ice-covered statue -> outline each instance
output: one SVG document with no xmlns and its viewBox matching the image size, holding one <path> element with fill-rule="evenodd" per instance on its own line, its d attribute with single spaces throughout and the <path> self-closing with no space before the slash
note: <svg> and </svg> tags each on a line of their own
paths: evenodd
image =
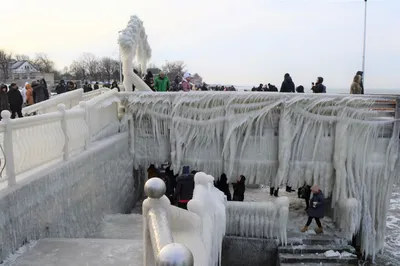
<svg viewBox="0 0 400 266">
<path fill-rule="evenodd" d="M 121 32 L 119 36 L 118 41 L 120 49 L 120 54 L 122 62 L 122 70 L 124 78 L 123 83 L 125 91 L 133 91 L 133 84 L 136 91 L 152 91 L 143 80 L 137 75 L 133 71 L 133 61 L 135 58 L 140 62 L 142 72 L 146 72 L 147 64 L 151 56 L 151 49 L 148 42 L 143 23 L 137 16 L 132 16 L 129 21 L 127 27 L 123 30 Z"/>
</svg>

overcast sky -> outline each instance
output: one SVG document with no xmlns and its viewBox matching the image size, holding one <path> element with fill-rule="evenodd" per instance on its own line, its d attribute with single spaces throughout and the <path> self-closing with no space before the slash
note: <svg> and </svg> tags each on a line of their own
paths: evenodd
<svg viewBox="0 0 400 266">
<path fill-rule="evenodd" d="M 152 62 L 159 65 L 172 60 L 184 60 L 191 74 L 197 72 L 209 83 L 227 83 L 241 85 L 264 83 L 280 84 L 286 72 L 290 73 L 296 85 L 308 85 L 319 76 L 323 76 L 328 88 L 348 88 L 356 71 L 361 69 L 362 58 L 364 9 L 364 0 L 176 0 L 28 0 L 0 0 L 2 19 L 0 26 L 0 48 L 15 53 L 33 55 L 37 52 L 45 52 L 54 60 L 58 69 L 62 69 L 85 52 L 91 52 L 98 56 L 111 56 L 118 59 L 118 48 L 117 43 L 118 31 L 125 27 L 131 15 L 136 15 L 143 20 L 153 52 Z M 367 35 L 366 88 L 400 88 L 399 74 L 400 68 L 400 0 L 368 0 L 368 30 Z"/>
</svg>

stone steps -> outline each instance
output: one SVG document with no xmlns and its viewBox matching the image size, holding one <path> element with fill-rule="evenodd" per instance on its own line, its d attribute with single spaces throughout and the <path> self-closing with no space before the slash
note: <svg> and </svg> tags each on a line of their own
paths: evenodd
<svg viewBox="0 0 400 266">
<path fill-rule="evenodd" d="M 353 257 L 342 257 L 344 258 L 336 257 L 327 257 L 326 258 L 324 254 L 315 254 L 311 253 L 307 254 L 295 254 L 281 253 L 283 254 L 279 254 L 279 259 L 281 263 L 314 263 L 320 264 L 324 265 L 324 263 L 346 263 L 350 265 L 357 265 L 358 263 L 358 259 Z"/>
<path fill-rule="evenodd" d="M 101 265 L 136 266 L 143 266 L 143 255 L 142 240 L 112 239 L 41 239 L 29 250 L 24 253 L 14 261 L 4 265 L 6 266 L 10 265 L 17 266 L 95 266 Z"/>
<path fill-rule="evenodd" d="M 289 245 L 278 247 L 278 265 L 283 266 L 315 266 L 319 265 L 332 266 L 358 265 L 358 260 L 356 256 L 346 257 L 326 257 L 324 253 L 330 250 L 337 251 L 341 253 L 344 252 L 355 254 L 355 249 L 349 245 L 347 241 L 333 236 L 323 235 L 302 235 L 292 234 L 288 241 Z"/>
<path fill-rule="evenodd" d="M 309 263 L 281 263 L 280 266 L 354 266 L 354 264 L 342 263 Z"/>
<path fill-rule="evenodd" d="M 355 248 L 349 245 L 345 246 L 341 245 L 299 245 L 297 246 L 284 246 L 278 247 L 278 252 L 280 253 L 297 254 L 318 253 L 323 253 L 329 250 L 337 251 L 341 252 L 345 251 L 354 254 L 355 252 Z"/>
</svg>

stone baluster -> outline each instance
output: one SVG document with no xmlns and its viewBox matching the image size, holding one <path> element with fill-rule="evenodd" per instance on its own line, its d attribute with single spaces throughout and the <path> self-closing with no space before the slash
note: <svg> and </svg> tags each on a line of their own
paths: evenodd
<svg viewBox="0 0 400 266">
<path fill-rule="evenodd" d="M 7 110 L 3 110 L 1 113 L 2 120 L 1 121 L 5 123 L 4 144 L 4 152 L 6 175 L 7 173 L 8 186 L 12 186 L 16 185 L 16 181 L 15 166 L 14 162 L 13 143 L 11 113 Z"/>
</svg>

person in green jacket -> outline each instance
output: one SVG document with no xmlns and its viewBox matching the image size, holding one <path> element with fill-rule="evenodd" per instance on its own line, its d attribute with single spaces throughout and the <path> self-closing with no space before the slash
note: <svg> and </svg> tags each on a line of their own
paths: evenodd
<svg viewBox="0 0 400 266">
<path fill-rule="evenodd" d="M 170 83 L 168 78 L 165 74 L 164 72 L 160 72 L 160 74 L 155 78 L 154 85 L 156 91 L 161 92 L 169 91 L 170 87 Z"/>
</svg>

